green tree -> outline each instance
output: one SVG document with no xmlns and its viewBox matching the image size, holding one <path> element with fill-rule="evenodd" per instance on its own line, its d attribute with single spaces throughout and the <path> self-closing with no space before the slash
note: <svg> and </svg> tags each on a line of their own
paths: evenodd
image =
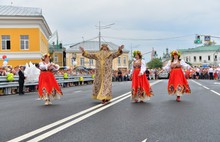
<svg viewBox="0 0 220 142">
<path fill-rule="evenodd" d="M 150 62 L 147 63 L 148 68 L 152 68 L 150 69 L 155 68 L 162 68 L 163 64 L 161 60 L 157 58 L 152 59 Z"/>
</svg>

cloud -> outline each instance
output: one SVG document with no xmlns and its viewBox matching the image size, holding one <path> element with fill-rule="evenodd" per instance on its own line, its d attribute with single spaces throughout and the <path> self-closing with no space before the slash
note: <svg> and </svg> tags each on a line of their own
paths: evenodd
<svg viewBox="0 0 220 142">
<path fill-rule="evenodd" d="M 186 0 L 182 1 L 178 0 L 137 0 L 139 1 L 131 0 L 122 0 L 118 1 L 106 0 L 58 0 L 54 1 L 50 0 L 12 0 L 15 6 L 19 6 L 38 7 L 42 8 L 44 17 L 45 17 L 52 31 L 58 30 L 60 39 L 64 44 L 80 42 L 82 38 L 87 39 L 92 38 L 98 35 L 98 30 L 95 26 L 100 20 L 102 25 L 106 25 L 112 23 L 116 23 L 109 29 L 102 29 L 102 36 L 108 36 L 128 38 L 158 38 L 178 36 L 193 34 L 209 34 L 218 36 L 220 32 L 219 26 L 220 22 L 219 16 L 220 10 L 220 4 L 218 0 Z M 168 47 L 170 50 L 178 48 L 191 48 L 195 46 L 193 43 L 194 35 L 184 38 L 171 40 L 151 41 L 143 41 L 112 39 L 106 38 L 105 40 L 116 42 L 118 44 L 125 44 L 128 49 L 133 45 L 137 45 L 140 50 L 146 51 L 154 47 L 160 55 Z M 9 0 L 0 0 L 2 4 L 10 4 Z M 218 44 L 220 41 L 216 39 Z"/>
</svg>

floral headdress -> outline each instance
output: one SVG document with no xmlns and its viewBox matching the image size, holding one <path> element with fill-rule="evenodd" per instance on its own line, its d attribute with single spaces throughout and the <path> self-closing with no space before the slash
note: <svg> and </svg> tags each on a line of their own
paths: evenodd
<svg viewBox="0 0 220 142">
<path fill-rule="evenodd" d="M 175 50 L 173 50 L 170 54 L 171 56 L 178 55 L 179 58 L 181 55 L 179 51 Z"/>
<path fill-rule="evenodd" d="M 137 56 L 135 55 L 137 54 L 141 56 L 142 56 L 140 51 L 139 50 L 135 50 L 134 52 L 133 50 L 133 57 Z"/>
<path fill-rule="evenodd" d="M 50 54 L 48 53 L 45 53 L 45 55 L 44 53 L 42 57 L 43 61 L 46 57 L 50 57 Z"/>
</svg>

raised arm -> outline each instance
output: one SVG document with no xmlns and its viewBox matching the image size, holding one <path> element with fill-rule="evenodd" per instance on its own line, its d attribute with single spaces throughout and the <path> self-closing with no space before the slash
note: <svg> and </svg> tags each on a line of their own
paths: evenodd
<svg viewBox="0 0 220 142">
<path fill-rule="evenodd" d="M 169 62 L 166 64 L 167 65 L 163 67 L 163 70 L 165 70 L 169 72 L 171 67 L 170 68 L 171 64 L 171 61 L 167 61 Z"/>
<path fill-rule="evenodd" d="M 112 54 L 113 59 L 118 57 L 119 56 L 123 53 L 122 49 L 124 48 L 124 45 L 122 45 L 118 48 L 118 52 L 117 50 L 116 52 Z"/>
<path fill-rule="evenodd" d="M 181 59 L 180 64 L 184 69 L 190 69 L 192 67 L 188 64 L 184 62 L 186 61 L 182 60 Z"/>
<path fill-rule="evenodd" d="M 89 52 L 85 51 L 83 47 L 81 47 L 79 48 L 82 53 L 82 57 L 83 56 L 90 59 L 95 59 L 96 61 L 97 57 L 96 54 L 92 53 L 87 53 Z"/>
<path fill-rule="evenodd" d="M 171 61 L 167 61 L 169 62 L 166 64 L 167 65 L 163 67 L 162 70 L 159 71 L 158 74 L 162 73 L 165 69 L 168 73 L 170 71 L 171 65 Z"/>
</svg>

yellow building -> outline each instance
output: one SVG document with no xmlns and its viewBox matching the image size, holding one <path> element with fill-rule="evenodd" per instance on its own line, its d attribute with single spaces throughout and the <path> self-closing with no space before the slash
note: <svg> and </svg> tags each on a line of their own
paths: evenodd
<svg viewBox="0 0 220 142">
<path fill-rule="evenodd" d="M 82 54 L 79 50 L 79 48 L 80 46 L 84 48 L 87 51 L 91 53 L 95 53 L 95 52 L 99 51 L 99 42 L 97 41 L 83 41 L 85 42 L 78 43 L 71 46 L 70 47 L 70 48 L 66 50 L 66 54 L 67 66 L 71 66 L 69 67 L 76 66 L 83 66 L 89 68 L 95 68 L 95 60 L 86 58 L 82 56 Z M 123 54 L 117 58 L 116 57 L 113 61 L 112 69 L 115 70 L 121 69 L 122 70 L 127 71 L 129 68 L 129 51 L 125 49 L 123 49 Z M 115 52 L 118 48 L 119 46 L 111 42 L 107 42 L 108 46 L 112 52 Z"/>
<path fill-rule="evenodd" d="M 64 60 L 65 60 L 65 48 L 63 48 L 61 42 L 60 44 L 54 45 L 55 44 L 49 45 L 49 52 L 51 56 L 52 62 L 59 65 L 60 67 L 65 66 L 66 66 L 66 64 Z"/>
<path fill-rule="evenodd" d="M 6 55 L 9 60 L 7 65 L 12 65 L 13 67 L 19 65 L 24 65 L 29 62 L 35 63 L 39 63 L 41 60 L 42 54 L 48 53 L 48 40 L 51 35 L 50 29 L 45 19 L 42 14 L 42 10 L 38 8 L 21 7 L 9 6 L 0 6 L 0 45 L 1 49 L 0 56 Z M 3 59 L 0 57 L 0 63 L 3 64 Z"/>
</svg>

